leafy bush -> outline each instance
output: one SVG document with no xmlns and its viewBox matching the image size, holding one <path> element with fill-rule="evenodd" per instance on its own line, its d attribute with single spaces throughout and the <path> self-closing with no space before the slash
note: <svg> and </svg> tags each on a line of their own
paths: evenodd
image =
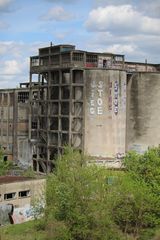
<svg viewBox="0 0 160 240">
<path fill-rule="evenodd" d="M 3 152 L 1 148 L 0 150 L 0 176 L 5 175 L 6 175 L 9 170 L 13 167 L 13 162 L 9 161 L 4 161 L 3 158 Z"/>
<path fill-rule="evenodd" d="M 109 213 L 107 197 L 108 188 L 109 188 L 106 182 L 107 172 L 105 168 L 102 168 L 95 165 L 87 166 L 85 157 L 78 152 L 72 150 L 74 149 L 67 148 L 65 153 L 62 157 L 57 160 L 56 170 L 53 174 L 48 177 L 46 200 L 47 204 L 46 215 L 48 221 L 53 222 L 57 221 L 64 224 L 72 239 L 81 240 L 107 240 L 111 239 L 118 240 L 123 239 L 121 232 L 114 222 L 111 219 Z"/>
<path fill-rule="evenodd" d="M 105 168 L 94 165 L 87 165 L 87 161 L 86 157 L 70 148 L 66 148 L 65 154 L 60 158 L 57 159 L 55 172 L 49 176 L 47 182 L 46 199 L 45 220 L 47 232 L 52 239 L 100 240 L 119 240 L 126 239 L 151 240 L 160 225 L 160 203 L 159 186 L 160 182 L 159 169 L 155 169 L 160 163 L 160 154 L 159 148 L 151 149 L 143 155 L 139 155 L 134 152 L 130 152 L 123 161 L 126 168 L 125 172 L 119 174 L 113 171 L 110 171 Z M 51 226 L 55 227 L 53 231 Z M 63 233 L 65 233 L 65 239 Z"/>
</svg>

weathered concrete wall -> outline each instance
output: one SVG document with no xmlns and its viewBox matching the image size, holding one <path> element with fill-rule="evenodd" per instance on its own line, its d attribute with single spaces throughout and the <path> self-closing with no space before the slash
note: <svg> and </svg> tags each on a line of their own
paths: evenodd
<svg viewBox="0 0 160 240">
<path fill-rule="evenodd" d="M 26 92 L 29 90 L 19 89 L 5 89 L 7 90 L 2 89 L 1 91 L 0 89 L 0 144 L 4 151 L 4 155 L 6 156 L 8 160 L 12 160 L 13 159 L 14 161 L 22 166 L 30 166 L 31 164 L 31 152 L 29 143 L 28 138 L 28 132 L 29 128 L 28 124 L 29 120 L 28 118 L 29 114 L 29 106 L 28 101 L 21 101 L 24 99 L 18 97 L 19 92 L 20 93 Z"/>
<path fill-rule="evenodd" d="M 46 180 L 44 179 L 34 179 L 28 180 L 30 179 L 26 180 L 18 181 L 16 182 L 0 183 L 0 225 L 3 225 L 11 223 L 11 222 L 15 224 L 20 223 L 34 219 L 33 208 L 33 207 L 35 203 L 39 203 L 39 206 L 44 206 L 45 202 L 45 200 L 44 195 L 45 197 Z M 28 192 L 27 196 L 19 194 L 23 191 L 27 191 Z M 7 194 L 13 194 L 13 195 L 12 199 L 10 196 L 7 200 L 5 196 Z M 8 214 L 8 213 L 10 213 L 10 218 Z"/>
<path fill-rule="evenodd" d="M 28 137 L 18 137 L 17 141 L 18 143 L 18 165 L 24 168 L 29 168 L 27 167 L 32 166 L 32 161 L 31 146 L 29 142 Z"/>
<path fill-rule="evenodd" d="M 10 183 L 0 184 L 1 203 L 2 204 L 13 204 L 15 208 L 23 207 L 28 204 L 31 205 L 35 201 L 43 199 L 46 181 L 45 179 L 32 179 L 30 180 L 14 182 Z M 19 197 L 19 192 L 21 191 L 25 191 L 29 190 L 30 192 L 30 194 L 26 197 Z M 5 200 L 4 197 L 5 194 L 9 194 L 10 193 L 15 193 L 15 195 L 13 199 L 9 199 Z"/>
<path fill-rule="evenodd" d="M 158 67 L 156 65 L 144 63 L 127 62 L 126 62 L 125 65 L 125 69 L 129 72 L 156 72 L 158 71 Z"/>
<path fill-rule="evenodd" d="M 148 146 L 156 146 L 160 144 L 160 114 L 160 73 L 149 73 L 134 73 L 132 76 L 128 77 L 127 92 L 127 136 L 126 138 L 127 150 L 133 149 L 139 152 L 143 152 L 147 150 Z"/>
<path fill-rule="evenodd" d="M 117 156 L 119 157 L 124 154 L 125 150 L 125 144 L 126 112 L 126 72 L 117 70 L 95 70 L 86 70 L 86 94 L 85 105 L 85 126 L 84 145 L 84 149 L 87 154 L 100 158 L 104 158 L 109 159 L 113 158 Z"/>
</svg>

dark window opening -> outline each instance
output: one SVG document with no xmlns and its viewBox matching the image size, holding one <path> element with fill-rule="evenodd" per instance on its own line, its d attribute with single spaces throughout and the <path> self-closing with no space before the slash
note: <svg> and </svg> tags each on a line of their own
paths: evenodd
<svg viewBox="0 0 160 240">
<path fill-rule="evenodd" d="M 59 72 L 57 71 L 55 72 L 51 72 L 51 84 L 59 84 Z"/>
<path fill-rule="evenodd" d="M 51 148 L 50 151 L 50 160 L 53 160 L 57 157 L 58 153 L 58 149 L 56 148 Z"/>
<path fill-rule="evenodd" d="M 3 159 L 4 162 L 7 162 L 8 160 L 8 156 L 4 156 Z"/>
<path fill-rule="evenodd" d="M 39 119 L 40 129 L 45 129 L 46 131 L 47 125 L 47 119 L 44 117 L 42 117 Z"/>
<path fill-rule="evenodd" d="M 62 137 L 61 142 L 62 146 L 67 145 L 69 142 L 69 134 L 62 134 Z"/>
<path fill-rule="evenodd" d="M 59 87 L 52 87 L 50 92 L 51 94 L 50 99 L 59 99 Z"/>
<path fill-rule="evenodd" d="M 61 125 L 62 131 L 68 131 L 69 129 L 69 119 L 67 118 L 61 118 Z"/>
<path fill-rule="evenodd" d="M 59 55 L 54 55 L 50 57 L 50 64 L 53 65 L 59 65 L 60 63 L 60 59 Z"/>
<path fill-rule="evenodd" d="M 13 193 L 8 193 L 4 194 L 4 200 L 8 200 L 13 199 L 16 197 L 16 192 L 11 192 Z"/>
<path fill-rule="evenodd" d="M 28 102 L 29 98 L 29 92 L 19 92 L 18 95 L 18 103 L 24 103 Z"/>
<path fill-rule="evenodd" d="M 39 165 L 39 172 L 46 173 L 47 171 L 47 166 L 46 162 L 42 161 L 40 161 L 38 165 Z"/>
<path fill-rule="evenodd" d="M 20 198 L 29 197 L 30 195 L 30 190 L 26 190 L 24 191 L 20 191 L 18 194 L 18 195 Z"/>
<path fill-rule="evenodd" d="M 61 57 L 62 63 L 70 63 L 71 57 L 70 58 L 70 53 L 65 53 L 67 54 L 62 54 Z"/>
<path fill-rule="evenodd" d="M 58 115 L 58 111 L 59 111 L 58 107 L 59 107 L 58 103 L 51 103 L 50 114 L 53 115 Z"/>
<path fill-rule="evenodd" d="M 40 65 L 43 66 L 47 66 L 49 63 L 49 57 L 41 57 L 40 60 Z"/>
<path fill-rule="evenodd" d="M 81 83 L 79 84 L 83 83 L 83 71 L 73 71 L 73 83 Z"/>
<path fill-rule="evenodd" d="M 56 133 L 51 133 L 50 136 L 50 145 L 58 145 L 58 134 Z"/>
<path fill-rule="evenodd" d="M 37 161 L 33 160 L 33 170 L 36 171 L 37 171 Z"/>
<path fill-rule="evenodd" d="M 64 115 L 69 115 L 69 103 L 68 102 L 64 102 L 62 103 L 61 104 L 61 114 Z"/>
<path fill-rule="evenodd" d="M 51 118 L 50 121 L 50 130 L 58 130 L 58 118 Z"/>
<path fill-rule="evenodd" d="M 37 121 L 32 121 L 32 129 L 37 129 Z"/>
<path fill-rule="evenodd" d="M 73 53 L 73 61 L 83 61 L 84 59 L 84 54 L 82 53 Z"/>
<path fill-rule="evenodd" d="M 69 99 L 70 97 L 70 91 L 69 87 L 62 87 L 61 90 L 61 98 L 64 99 Z"/>
<path fill-rule="evenodd" d="M 107 60 L 105 58 L 103 61 L 103 68 L 106 68 L 107 66 Z"/>
<path fill-rule="evenodd" d="M 97 63 L 97 55 L 87 54 L 86 57 L 86 62 L 93 63 Z"/>
</svg>

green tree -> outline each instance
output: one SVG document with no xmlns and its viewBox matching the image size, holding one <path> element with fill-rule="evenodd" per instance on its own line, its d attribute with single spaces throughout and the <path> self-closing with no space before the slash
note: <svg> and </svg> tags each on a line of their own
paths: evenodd
<svg viewBox="0 0 160 240">
<path fill-rule="evenodd" d="M 156 230 L 160 225 L 160 147 L 150 149 L 141 155 L 134 152 L 129 152 L 125 158 L 124 157 L 125 174 L 118 185 L 116 185 L 116 193 L 110 198 L 115 199 L 113 206 L 114 211 L 113 215 L 116 222 L 124 232 L 132 233 L 135 239 L 146 239 L 150 240 L 154 234 Z"/>
<path fill-rule="evenodd" d="M 4 162 L 3 157 L 4 153 L 3 155 L 3 151 L 0 147 L 0 176 L 5 175 L 10 168 L 12 164 L 8 161 L 6 162 Z"/>
<path fill-rule="evenodd" d="M 142 181 L 137 181 L 133 179 L 130 175 L 125 174 L 123 177 L 119 178 L 119 181 L 114 188 L 114 185 L 110 194 L 110 200 L 111 206 L 108 208 L 111 210 L 114 222 L 116 223 L 126 236 L 128 234 L 134 238 L 132 239 L 146 239 L 150 240 L 160 223 L 160 218 L 159 214 L 160 210 L 160 198 L 152 192 L 151 188 L 146 184 Z"/>
<path fill-rule="evenodd" d="M 105 168 L 102 168 L 95 165 L 87 166 L 85 157 L 78 152 L 66 147 L 65 154 L 57 160 L 55 173 L 48 177 L 46 197 L 47 208 L 46 211 L 46 217 L 48 224 L 47 226 L 54 222 L 58 222 L 62 224 L 68 237 L 67 239 L 86 240 L 96 240 L 123 239 L 122 234 L 118 227 L 112 220 L 109 209 L 108 210 L 107 192 L 109 192 L 110 187 L 107 183 L 107 172 Z M 52 239 L 55 239 L 52 235 Z"/>
<path fill-rule="evenodd" d="M 152 191 L 159 195 L 160 193 L 160 147 L 156 147 L 150 149 L 143 154 L 142 155 L 138 154 L 135 152 L 129 152 L 125 158 L 124 161 L 124 165 L 126 169 L 127 172 L 136 180 L 143 181 L 149 186 L 152 188 Z"/>
<path fill-rule="evenodd" d="M 128 239 L 151 240 L 155 234 L 160 225 L 160 213 L 159 176 L 159 169 L 155 169 L 159 164 L 159 148 L 151 149 L 143 155 L 139 155 L 135 152 L 129 153 L 124 160 L 125 172 L 108 171 L 106 168 L 87 164 L 86 157 L 70 148 L 66 148 L 65 154 L 56 160 L 56 168 L 53 174 L 48 177 L 46 195 L 45 223 L 48 235 L 48 239 L 83 240 L 115 240 Z"/>
</svg>

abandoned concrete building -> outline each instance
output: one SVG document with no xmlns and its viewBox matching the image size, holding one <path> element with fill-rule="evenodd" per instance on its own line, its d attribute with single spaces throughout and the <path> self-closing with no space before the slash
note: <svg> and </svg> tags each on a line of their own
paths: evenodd
<svg viewBox="0 0 160 240">
<path fill-rule="evenodd" d="M 124 55 L 105 53 L 99 53 L 76 50 L 74 45 L 49 45 L 51 46 L 39 49 L 39 55 L 30 57 L 30 80 L 25 90 L 29 99 L 29 104 L 26 105 L 27 112 L 25 116 L 26 124 L 26 135 L 22 138 L 28 147 L 22 148 L 18 142 L 22 137 L 17 138 L 20 120 L 14 122 L 16 125 L 13 132 L 9 133 L 9 127 L 7 127 L 6 136 L 9 140 L 8 133 L 12 135 L 10 141 L 15 144 L 13 154 L 15 159 L 20 159 L 16 156 L 27 154 L 29 160 L 24 159 L 25 161 L 32 162 L 33 169 L 38 172 L 48 173 L 54 168 L 54 162 L 57 155 L 63 153 L 64 146 L 68 144 L 77 149 L 84 152 L 92 157 L 96 162 L 115 163 L 121 159 L 128 150 L 133 149 L 139 152 L 143 152 L 150 146 L 156 146 L 160 144 L 160 135 L 156 134 L 160 129 L 160 119 L 159 115 L 160 107 L 160 103 L 158 100 L 160 97 L 160 65 L 156 64 L 127 62 Z M 15 117 L 19 116 L 21 109 L 18 113 L 14 111 Z M 6 115 L 6 125 L 11 121 L 7 120 L 9 115 Z M 24 89 L 16 89 L 17 94 Z M 4 93 L 10 90 L 1 90 L 0 93 Z M 0 104 L 2 109 L 3 100 Z M 23 106 L 27 103 L 22 102 Z M 3 134 L 1 131 L 1 140 Z M 17 103 L 19 107 L 21 103 Z"/>
<path fill-rule="evenodd" d="M 44 205 L 44 194 L 46 183 L 46 179 L 44 178 L 33 178 L 21 176 L 0 176 L 0 226 L 3 225 L 10 223 L 14 224 L 19 223 L 21 223 L 29 220 L 34 219 L 34 215 L 33 210 L 32 208 L 38 200 L 40 204 Z M 12 210 L 12 214 L 10 215 L 11 219 L 9 217 L 8 210 Z"/>
<path fill-rule="evenodd" d="M 29 108 L 29 90 L 28 85 L 20 84 L 20 88 L 12 89 L 0 89 L 0 143 L 1 147 L 4 151 L 4 159 L 5 161 L 14 159 L 15 163 L 19 159 L 20 162 L 24 162 L 27 166 L 28 162 L 29 149 L 28 138 L 28 126 L 29 118 L 28 120 Z"/>
</svg>

